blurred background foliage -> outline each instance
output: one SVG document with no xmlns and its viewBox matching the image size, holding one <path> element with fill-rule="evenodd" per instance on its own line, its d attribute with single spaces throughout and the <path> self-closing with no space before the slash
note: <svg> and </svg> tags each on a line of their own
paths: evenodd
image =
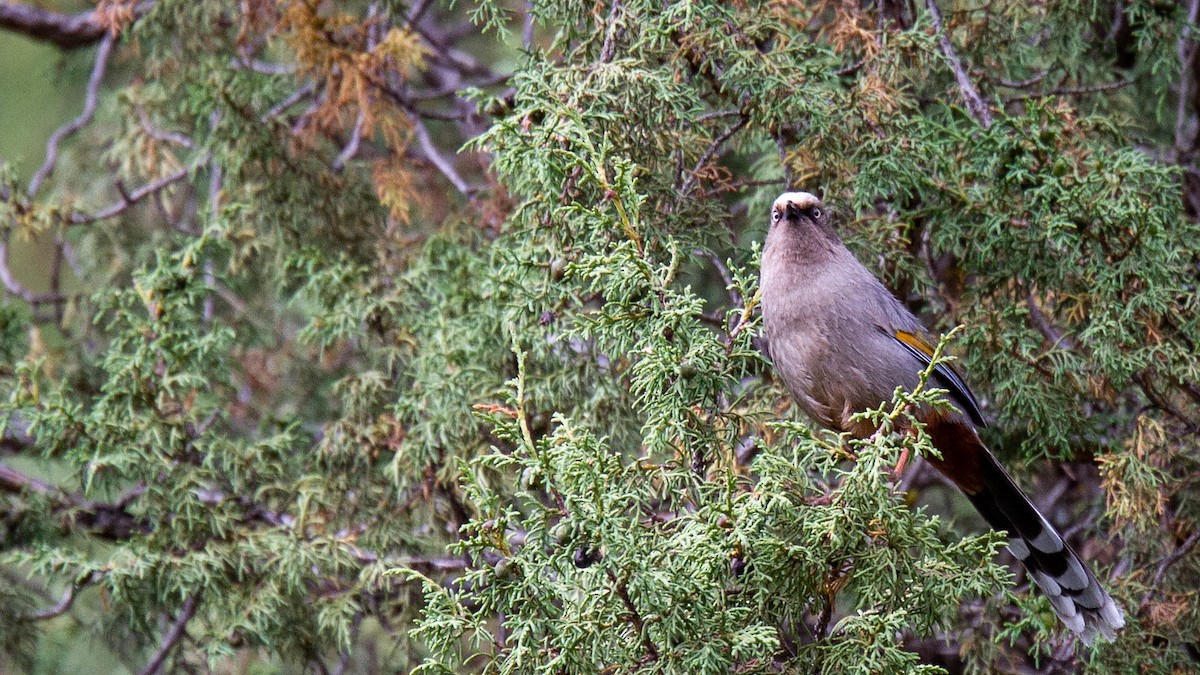
<svg viewBox="0 0 1200 675">
<path fill-rule="evenodd" d="M 40 672 L 856 672 L 1194 672 L 1200 659 L 1198 486 L 1200 230 L 1198 0 L 1003 1 L 335 2 L 308 0 L 103 0 L 94 4 L 0 2 L 0 376 L 0 670 Z M 965 327 L 950 344 L 984 403 L 987 440 L 1123 603 L 1130 623 L 1113 644 L 1077 644 L 957 493 L 919 459 L 897 474 L 898 457 L 927 450 L 922 439 L 892 432 L 855 442 L 809 428 L 772 377 L 758 332 L 757 263 L 769 203 L 785 188 L 813 190 L 833 208 L 839 233 L 935 331 Z M 874 414 L 886 429 L 895 429 L 919 391 Z"/>
</svg>

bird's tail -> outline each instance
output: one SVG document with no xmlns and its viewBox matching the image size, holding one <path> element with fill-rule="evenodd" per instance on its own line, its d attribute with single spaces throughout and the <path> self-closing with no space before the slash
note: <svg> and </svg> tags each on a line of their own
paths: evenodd
<svg viewBox="0 0 1200 675">
<path fill-rule="evenodd" d="M 958 485 L 979 512 L 994 529 L 1007 531 L 1009 537 L 1008 548 L 1025 565 L 1036 584 L 1048 598 L 1060 619 L 1088 645 L 1098 637 L 1113 641 L 1116 631 L 1124 625 L 1124 612 L 1104 589 L 1089 568 L 1014 482 L 969 426 L 952 423 L 932 424 L 928 428 L 942 459 L 929 458 L 932 464 Z"/>
</svg>

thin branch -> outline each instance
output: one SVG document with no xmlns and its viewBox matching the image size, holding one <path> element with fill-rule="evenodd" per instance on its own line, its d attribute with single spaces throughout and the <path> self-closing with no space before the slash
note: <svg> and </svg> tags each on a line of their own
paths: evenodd
<svg viewBox="0 0 1200 675">
<path fill-rule="evenodd" d="M 942 17 L 935 0 L 926 0 L 926 6 L 929 12 L 939 39 L 939 45 L 951 68 L 968 110 L 974 120 L 985 128 L 990 128 L 993 121 L 989 109 L 968 77 L 944 27 Z"/>
<path fill-rule="evenodd" d="M 450 46 L 451 40 L 444 35 L 435 34 L 429 27 L 420 22 L 410 22 L 410 26 L 432 47 L 431 54 L 433 60 L 454 70 L 463 75 L 491 76 L 493 72 L 468 53 Z"/>
<path fill-rule="evenodd" d="M 51 261 L 49 279 L 49 293 L 65 298 L 62 293 L 62 269 L 65 257 L 64 252 L 65 241 L 61 235 L 55 234 L 54 241 L 53 256 Z M 64 317 L 64 303 L 54 303 L 55 321 L 61 324 Z"/>
<path fill-rule="evenodd" d="M 622 601 L 642 641 L 644 647 L 653 660 L 658 661 L 660 656 L 655 644 L 651 641 L 641 614 L 629 595 L 627 584 L 622 581 L 618 581 L 611 568 L 606 574 L 614 585 L 618 596 Z"/>
<path fill-rule="evenodd" d="M 116 39 L 112 34 L 105 34 L 99 45 L 85 92 L 85 102 L 83 110 L 78 117 L 55 131 L 48 140 L 45 160 L 31 180 L 27 192 L 29 198 L 35 196 L 44 180 L 51 175 L 57 162 L 60 143 L 90 123 L 98 106 L 100 85 L 105 73 Z"/>
<path fill-rule="evenodd" d="M 54 490 L 54 486 L 44 481 L 26 475 L 4 464 L 0 464 L 0 489 L 8 492 L 19 493 L 28 491 L 40 494 L 45 494 Z"/>
<path fill-rule="evenodd" d="M 360 110 L 349 140 L 341 152 L 334 161 L 331 168 L 335 172 L 341 172 L 345 166 L 358 152 L 365 128 L 366 124 L 366 111 Z"/>
<path fill-rule="evenodd" d="M 47 620 L 61 615 L 68 611 L 74 602 L 76 591 L 76 586 L 70 586 L 64 593 L 62 597 L 55 605 L 36 612 L 28 617 L 28 620 L 37 621 Z"/>
<path fill-rule="evenodd" d="M 0 2 L 0 29 L 8 30 L 34 39 L 53 44 L 61 49 L 68 50 L 88 46 L 99 41 L 105 36 L 106 30 L 96 19 L 94 10 L 74 15 L 65 14 L 23 4 L 8 2 Z"/>
<path fill-rule="evenodd" d="M 598 59 L 602 63 L 607 63 L 611 62 L 615 54 L 615 42 L 617 35 L 617 16 L 620 9 L 620 0 L 612 0 L 604 38 Z"/>
<path fill-rule="evenodd" d="M 194 148 L 195 144 L 192 139 L 182 133 L 161 129 L 153 123 L 143 106 L 139 105 L 136 108 L 136 113 L 139 119 L 140 126 L 147 136 L 156 140 L 181 146 L 189 149 Z"/>
<path fill-rule="evenodd" d="M 721 110 L 705 113 L 699 116 L 695 119 L 695 123 L 700 123 L 719 118 L 741 116 L 742 112 L 740 110 L 732 109 L 727 110 Z"/>
<path fill-rule="evenodd" d="M 739 467 L 748 467 L 754 459 L 762 451 L 762 445 L 758 436 L 752 434 L 741 439 L 734 448 L 736 460 Z"/>
<path fill-rule="evenodd" d="M 443 86 L 436 89 L 424 90 L 411 90 L 402 95 L 386 85 L 377 85 L 392 97 L 402 102 L 427 101 L 454 95 L 468 87 L 482 88 L 502 85 L 512 78 L 513 73 L 493 73 L 486 76 L 482 76 L 470 82 L 464 83 L 460 82 L 450 86 Z"/>
<path fill-rule="evenodd" d="M 1073 339 L 1063 334 L 1051 323 L 1037 303 L 1031 291 L 1026 293 L 1026 303 L 1030 318 L 1036 327 L 1049 342 L 1052 349 L 1062 347 L 1076 352 L 1079 347 Z"/>
<path fill-rule="evenodd" d="M 832 614 L 835 599 L 832 593 L 827 590 L 821 593 L 822 607 L 817 618 L 816 624 L 813 631 L 818 640 L 822 640 L 827 637 L 829 624 Z"/>
<path fill-rule="evenodd" d="M 219 220 L 224 176 L 223 167 L 216 159 L 211 159 L 209 165 L 209 174 L 208 217 L 214 222 Z M 214 265 L 212 259 L 206 259 L 203 264 L 204 274 L 204 282 L 207 289 L 204 295 L 202 314 L 202 321 L 205 326 L 211 325 L 214 313 L 214 292 L 215 280 Z M 218 124 L 217 114 L 214 110 L 212 122 L 213 128 Z"/>
<path fill-rule="evenodd" d="M 1006 103 L 1018 102 L 1030 99 L 1052 96 L 1064 96 L 1081 95 L 1116 90 L 1131 85 L 1135 81 L 1131 78 L 1092 85 L 1084 85 L 1073 87 L 1058 87 L 1045 92 L 1024 94 L 1006 99 Z"/>
<path fill-rule="evenodd" d="M 1196 81 L 1195 62 L 1197 54 L 1197 44 L 1193 36 L 1197 21 L 1200 17 L 1200 0 L 1190 0 L 1185 21 L 1177 45 L 1177 54 L 1180 64 L 1180 77 L 1175 129 L 1175 146 L 1178 151 L 1185 152 L 1194 148 L 1196 141 L 1196 131 L 1192 122 L 1195 113 Z"/>
<path fill-rule="evenodd" d="M 786 179 L 782 177 L 769 179 L 752 179 L 738 180 L 728 183 L 728 188 L 733 191 L 739 191 L 746 188 L 764 186 L 782 186 L 786 185 Z"/>
<path fill-rule="evenodd" d="M 834 71 L 835 76 L 842 77 L 854 74 L 862 68 L 867 60 L 865 57 L 855 62 Z"/>
<path fill-rule="evenodd" d="M 187 177 L 190 171 L 187 166 L 173 173 L 146 184 L 134 190 L 126 192 L 122 191 L 122 199 L 115 203 L 93 214 L 74 213 L 70 216 L 69 223 L 77 225 L 90 223 L 114 217 L 122 213 L 147 197 Z"/>
<path fill-rule="evenodd" d="M 287 76 L 295 74 L 297 67 L 291 64 L 280 64 L 272 63 L 246 57 L 232 59 L 231 64 L 235 67 L 252 71 L 256 73 L 275 76 Z"/>
<path fill-rule="evenodd" d="M 525 15 L 524 15 L 522 35 L 522 46 L 524 51 L 528 52 L 532 50 L 534 38 L 536 18 L 531 6 L 530 2 L 525 2 L 524 7 Z"/>
<path fill-rule="evenodd" d="M 159 648 L 144 668 L 140 671 L 141 675 L 151 675 L 159 673 L 166 659 L 185 633 L 187 624 L 195 615 L 198 603 L 198 591 L 187 598 L 175 621 L 164 636 Z"/>
<path fill-rule="evenodd" d="M 306 84 L 295 91 L 279 103 L 274 106 L 265 113 L 260 119 L 262 123 L 279 115 L 284 111 L 312 94 L 316 86 L 315 82 L 310 81 Z"/>
<path fill-rule="evenodd" d="M 1049 70 L 1045 70 L 1040 73 L 1028 79 L 1016 81 L 1012 81 L 1001 78 L 992 79 L 991 81 L 1004 87 L 1014 89 L 1026 89 L 1041 82 L 1049 74 Z"/>
<path fill-rule="evenodd" d="M 147 524 L 128 513 L 127 508 L 144 489 L 132 491 L 116 503 L 94 502 L 76 493 L 70 493 L 50 483 L 27 475 L 4 464 L 0 464 L 0 492 L 7 492 L 16 494 L 31 493 L 42 495 L 50 500 L 52 513 L 65 512 L 66 527 L 77 526 L 96 536 L 112 540 L 124 540 L 136 533 L 144 533 L 150 529 Z"/>
<path fill-rule="evenodd" d="M 8 259 L 8 234 L 6 231 L 4 235 L 0 240 L 0 281 L 5 287 L 9 293 L 22 299 L 28 303 L 32 303 L 34 294 L 16 279 L 12 274 L 9 268 Z"/>
<path fill-rule="evenodd" d="M 1154 385 L 1152 369 L 1143 369 L 1134 375 L 1134 380 L 1153 405 L 1186 425 L 1185 432 L 1190 433 L 1196 429 L 1197 423 L 1160 393 Z"/>
<path fill-rule="evenodd" d="M 458 191 L 468 197 L 473 196 L 477 190 L 469 185 L 446 158 L 442 156 L 441 152 L 433 142 L 424 123 L 417 115 L 409 113 L 413 124 L 413 130 L 424 155 Z"/>
<path fill-rule="evenodd" d="M 691 172 L 685 179 L 679 191 L 680 196 L 686 196 L 695 184 L 699 173 L 704 167 L 730 138 L 749 123 L 749 117 L 743 113 L 738 121 L 715 139 L 703 155 L 699 158 Z"/>
<path fill-rule="evenodd" d="M 1200 530 L 1196 530 L 1177 548 L 1160 562 L 1149 585 L 1150 590 L 1142 598 L 1138 606 L 1144 606 L 1148 601 L 1159 589 L 1168 569 L 1182 558 L 1200 542 Z"/>
<path fill-rule="evenodd" d="M 787 159 L 788 153 L 787 151 L 788 145 L 786 132 L 775 135 L 775 141 L 780 162 L 784 172 L 784 185 L 796 185 L 795 173 Z"/>
<path fill-rule="evenodd" d="M 10 232 L 6 231 L 0 238 L 0 281 L 9 293 L 21 299 L 32 307 L 50 303 L 59 304 L 66 301 L 66 297 L 56 293 L 33 293 L 14 277 L 9 267 L 8 254 L 9 238 Z"/>
<path fill-rule="evenodd" d="M 38 611 L 25 618 L 31 621 L 42 621 L 60 616 L 70 610 L 79 592 L 99 580 L 103 575 L 99 572 L 93 572 L 86 577 L 68 587 L 59 601 L 52 606 Z"/>
<path fill-rule="evenodd" d="M 731 301 L 734 306 L 738 308 L 744 307 L 744 301 L 741 295 L 737 290 L 733 277 L 725 263 L 712 251 L 705 249 L 695 249 L 694 254 L 703 256 L 709 260 L 722 279 Z"/>
<path fill-rule="evenodd" d="M 431 4 L 431 0 L 419 0 L 411 9 L 407 18 L 407 20 L 411 25 L 419 22 Z"/>
<path fill-rule="evenodd" d="M 0 439 L 0 450 L 11 452 L 21 452 L 33 447 L 34 441 L 29 432 L 29 424 L 15 414 L 9 416 L 3 431 L 3 435 Z"/>
</svg>

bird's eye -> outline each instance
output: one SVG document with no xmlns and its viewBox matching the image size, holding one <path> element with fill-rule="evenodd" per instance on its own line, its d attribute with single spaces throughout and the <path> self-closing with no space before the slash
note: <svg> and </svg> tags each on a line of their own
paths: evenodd
<svg viewBox="0 0 1200 675">
<path fill-rule="evenodd" d="M 811 210 L 811 215 L 813 219 L 821 218 L 822 213 L 820 208 L 814 207 Z"/>
<path fill-rule="evenodd" d="M 776 222 L 780 220 L 781 216 L 781 211 L 777 210 L 773 212 L 772 217 L 773 222 Z"/>
</svg>

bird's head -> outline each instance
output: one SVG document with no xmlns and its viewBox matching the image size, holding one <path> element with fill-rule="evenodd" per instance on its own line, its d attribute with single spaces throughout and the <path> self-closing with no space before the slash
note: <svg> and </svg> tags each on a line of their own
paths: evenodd
<svg viewBox="0 0 1200 675">
<path fill-rule="evenodd" d="M 819 198 L 808 192 L 785 192 L 776 199 L 772 207 L 770 224 L 764 252 L 777 256 L 782 255 L 794 261 L 813 262 L 849 254 L 830 224 L 830 214 Z"/>
<path fill-rule="evenodd" d="M 773 229 L 783 225 L 794 228 L 798 226 L 816 227 L 822 230 L 828 230 L 828 214 L 819 198 L 807 192 L 786 192 L 779 196 L 775 201 L 772 208 L 771 227 Z"/>
</svg>

